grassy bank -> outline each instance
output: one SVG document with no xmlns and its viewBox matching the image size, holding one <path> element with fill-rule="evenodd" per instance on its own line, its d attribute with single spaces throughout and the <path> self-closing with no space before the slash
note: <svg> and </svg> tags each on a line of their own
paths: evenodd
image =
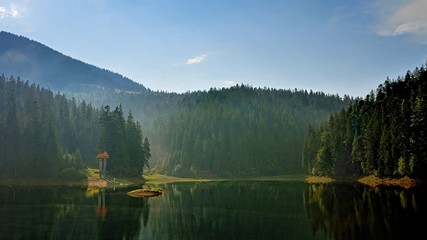
<svg viewBox="0 0 427 240">
<path fill-rule="evenodd" d="M 151 184 L 161 184 L 179 182 L 202 182 L 225 181 L 303 181 L 305 176 L 301 175 L 285 175 L 273 176 L 251 177 L 245 177 L 223 178 L 185 178 L 169 176 L 157 174 L 149 175 L 144 176 L 146 183 Z"/>
<path fill-rule="evenodd" d="M 158 174 L 151 174 L 153 175 L 148 175 L 144 176 L 145 182 L 145 183 L 154 184 L 162 184 L 180 182 L 201 182 L 218 181 L 222 181 L 227 179 L 214 179 L 194 178 L 186 178 L 169 176 Z"/>
<path fill-rule="evenodd" d="M 99 177 L 99 172 L 97 169 L 89 168 L 87 170 L 86 168 L 87 181 L 87 185 L 90 187 L 96 187 L 100 188 L 109 187 L 116 187 L 134 185 L 142 184 L 147 181 L 145 179 L 140 177 L 134 178 L 120 178 L 108 177 L 104 179 Z"/>
</svg>

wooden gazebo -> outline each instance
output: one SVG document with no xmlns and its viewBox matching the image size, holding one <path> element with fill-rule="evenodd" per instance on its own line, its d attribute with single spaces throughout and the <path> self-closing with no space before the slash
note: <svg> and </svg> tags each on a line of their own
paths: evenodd
<svg viewBox="0 0 427 240">
<path fill-rule="evenodd" d="M 105 151 L 97 154 L 96 159 L 98 160 L 99 164 L 99 173 L 101 178 L 104 178 L 106 174 L 106 163 L 107 165 L 106 159 L 109 158 L 109 154 Z"/>
</svg>

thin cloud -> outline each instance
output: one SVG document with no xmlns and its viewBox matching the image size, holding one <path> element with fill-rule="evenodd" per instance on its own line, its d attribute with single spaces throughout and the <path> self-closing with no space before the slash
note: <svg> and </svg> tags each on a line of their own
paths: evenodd
<svg viewBox="0 0 427 240">
<path fill-rule="evenodd" d="M 10 13 L 13 18 L 19 17 L 20 14 L 19 13 L 16 9 L 12 9 L 11 8 Z"/>
<path fill-rule="evenodd" d="M 7 14 L 7 11 L 5 7 L 0 6 L 0 18 L 4 18 Z"/>
<path fill-rule="evenodd" d="M 8 17 L 17 18 L 21 15 L 20 14 L 18 10 L 14 8 L 9 8 L 2 6 L 0 6 L 0 19 Z"/>
<path fill-rule="evenodd" d="M 205 54 L 204 54 L 191 58 L 187 59 L 187 60 L 186 64 L 189 65 L 198 64 L 206 60 L 207 59 L 207 55 Z"/>
<path fill-rule="evenodd" d="M 226 86 L 229 87 L 236 85 L 237 84 L 233 81 L 227 80 L 225 80 L 221 82 Z"/>
<path fill-rule="evenodd" d="M 423 0 L 392 1 L 377 0 L 377 6 L 376 6 L 379 19 L 378 30 L 377 34 L 383 36 L 411 35 L 427 43 L 427 1 Z"/>
</svg>

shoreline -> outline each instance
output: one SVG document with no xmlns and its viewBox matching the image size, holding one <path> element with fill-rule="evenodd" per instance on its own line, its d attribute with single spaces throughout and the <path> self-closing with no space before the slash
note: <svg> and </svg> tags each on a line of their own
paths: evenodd
<svg viewBox="0 0 427 240">
<path fill-rule="evenodd" d="M 313 183 L 330 183 L 336 181 L 335 179 L 329 177 L 319 176 L 309 176 L 304 179 L 306 181 L 304 182 Z"/>
<path fill-rule="evenodd" d="M 140 178 L 122 178 L 102 179 L 90 172 L 92 170 L 87 170 L 87 179 L 77 180 L 79 181 L 60 180 L 52 178 L 40 179 L 35 178 L 27 179 L 0 179 L 0 186 L 16 186 L 21 187 L 23 186 L 44 187 L 77 186 L 91 188 L 99 188 L 122 187 L 145 184 L 158 185 L 173 183 L 188 182 L 208 182 L 231 181 L 303 181 L 309 183 L 320 183 L 324 184 L 336 182 L 358 182 L 365 185 L 373 187 L 384 186 L 393 186 L 402 187 L 408 189 L 423 183 L 424 182 L 407 177 L 403 177 L 398 179 L 384 179 L 371 175 L 359 178 L 336 178 L 321 176 L 293 175 L 268 176 L 260 177 L 236 178 L 186 178 L 162 175 L 158 174 L 148 175 L 143 176 Z"/>
<path fill-rule="evenodd" d="M 361 183 L 372 187 L 383 186 L 398 186 L 403 187 L 407 189 L 414 187 L 419 184 L 421 183 L 421 182 L 415 179 L 407 177 L 407 176 L 397 179 L 390 179 L 386 178 L 384 179 L 377 177 L 373 175 L 368 175 L 370 176 L 363 177 L 357 180 Z"/>
<path fill-rule="evenodd" d="M 363 177 L 355 179 L 356 178 L 349 178 L 337 179 L 330 177 L 307 176 L 305 179 L 305 182 L 312 183 L 330 183 L 338 181 L 351 181 L 358 182 L 365 185 L 372 187 L 385 186 L 393 186 L 402 187 L 408 189 L 416 186 L 422 183 L 421 181 L 411 178 L 407 177 L 397 178 L 399 179 L 380 178 L 373 175 L 370 175 Z"/>
<path fill-rule="evenodd" d="M 51 178 L 47 178 L 45 179 L 1 179 L 0 182 L 0 186 L 6 186 L 10 187 L 15 186 L 21 187 L 24 186 L 45 187 L 66 186 L 86 186 L 88 182 L 87 180 L 75 181 L 65 181 Z"/>
<path fill-rule="evenodd" d="M 181 182 L 208 182 L 231 181 L 303 181 L 305 176 L 301 174 L 285 175 L 264 176 L 242 177 L 220 178 L 193 178 L 177 177 L 158 174 L 151 175 L 145 175 L 144 178 L 147 184 L 163 184 Z"/>
</svg>

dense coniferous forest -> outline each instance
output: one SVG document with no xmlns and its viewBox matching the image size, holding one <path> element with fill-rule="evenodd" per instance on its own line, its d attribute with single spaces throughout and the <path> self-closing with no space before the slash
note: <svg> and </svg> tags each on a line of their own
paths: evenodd
<svg viewBox="0 0 427 240">
<path fill-rule="evenodd" d="M 94 93 L 73 94 L 80 99 L 87 99 L 95 105 L 107 104 L 112 105 L 122 104 L 124 111 L 132 111 L 133 116 L 142 123 L 143 130 L 150 140 L 152 156 L 150 163 L 152 172 L 178 176 L 204 177 L 221 176 L 250 176 L 304 173 L 301 163 L 301 154 L 305 137 L 309 125 L 317 125 L 329 118 L 330 114 L 341 110 L 349 105 L 352 100 L 349 96 L 328 95 L 322 92 L 260 88 L 256 88 L 242 84 L 229 88 L 217 89 L 213 88 L 208 91 L 187 92 L 183 94 L 149 91 L 137 94 L 130 94 L 123 92 L 98 91 Z"/>
<path fill-rule="evenodd" d="M 300 160 L 305 135 L 310 124 L 318 124 L 332 113 L 341 110 L 352 101 L 348 96 L 343 99 L 336 95 L 295 90 L 261 89 L 243 85 L 237 85 L 231 88 L 215 89 L 184 94 L 177 105 L 177 109 L 171 114 L 155 120 L 147 132 L 153 144 L 160 146 L 152 163 L 155 171 L 169 175 L 182 176 L 249 176 L 270 175 L 290 173 L 303 173 Z"/>
<path fill-rule="evenodd" d="M 376 92 L 372 92 L 365 97 L 356 101 L 347 109 L 333 115 L 319 127 L 310 128 L 305 142 L 303 154 L 303 162 L 309 173 L 314 175 L 345 176 L 375 175 L 380 177 L 397 178 L 405 176 L 425 178 L 427 169 L 427 72 L 424 65 L 412 71 L 408 71 L 404 77 L 399 77 L 395 80 L 388 79 L 377 88 Z"/>
<path fill-rule="evenodd" d="M 126 122 L 124 122 L 123 113 L 114 111 L 114 121 L 110 121 L 111 116 L 104 111 L 96 109 L 84 101 L 78 103 L 73 99 L 69 99 L 59 93 L 55 94 L 51 91 L 34 84 L 13 78 L 7 78 L 0 75 L 0 178 L 14 178 L 18 179 L 51 177 L 56 178 L 70 178 L 74 179 L 84 177 L 80 170 L 89 165 L 96 165 L 95 157 L 99 149 L 106 150 L 113 150 L 111 161 L 115 163 L 106 170 L 118 176 L 136 176 L 142 172 L 142 168 L 150 154 L 148 139 L 144 140 L 139 123 L 134 120 L 130 113 Z M 128 146 L 123 149 L 114 148 L 106 143 L 108 136 L 116 137 L 118 131 L 122 135 L 115 140 L 120 144 Z M 132 141 L 132 144 L 122 143 L 122 141 Z M 122 132 L 120 128 L 124 129 L 128 132 Z M 117 125 L 116 120 L 122 121 Z M 119 161 L 117 155 L 121 155 Z M 135 163 L 139 160 L 139 164 Z"/>
<path fill-rule="evenodd" d="M 143 136 L 140 124 L 134 120 L 132 113 L 129 113 L 127 119 L 124 118 L 122 106 L 117 107 L 112 112 L 107 104 L 102 110 L 100 118 L 100 128 L 99 149 L 104 149 L 110 151 L 110 157 L 108 161 L 108 168 L 111 174 L 115 176 L 120 176 L 135 177 L 141 175 L 143 167 L 148 165 L 148 160 L 151 156 L 150 149 L 150 144 L 147 137 Z"/>
</svg>

